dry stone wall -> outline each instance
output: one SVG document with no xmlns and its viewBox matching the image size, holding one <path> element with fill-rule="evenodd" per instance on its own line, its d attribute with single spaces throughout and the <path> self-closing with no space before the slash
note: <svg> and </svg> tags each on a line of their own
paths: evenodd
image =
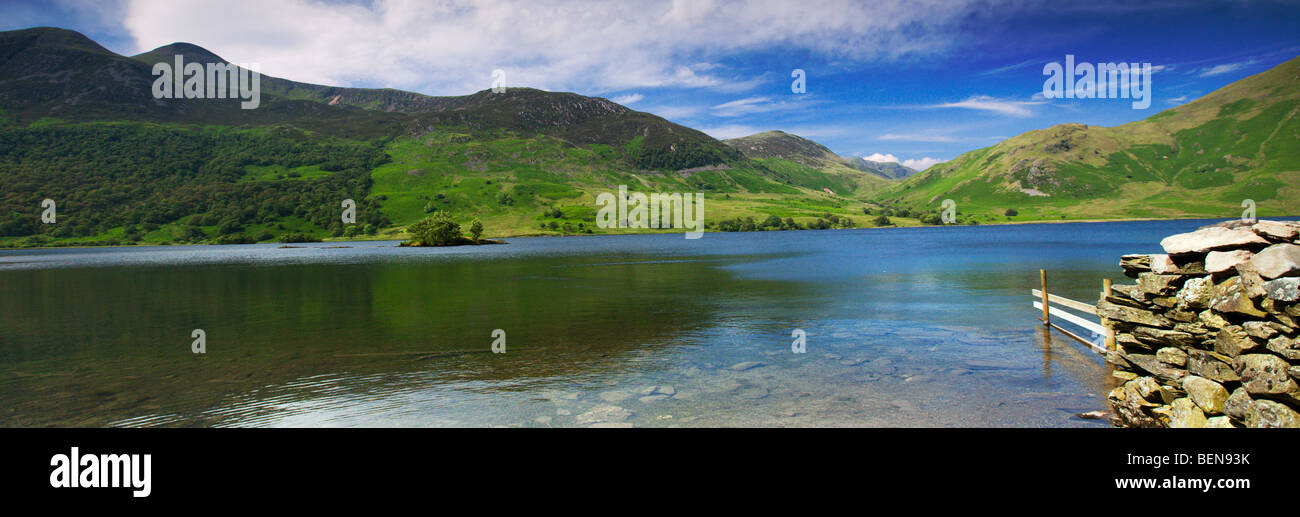
<svg viewBox="0 0 1300 517">
<path fill-rule="evenodd" d="M 1120 263 L 1126 275 L 1137 279 L 1134 285 L 1114 285 L 1110 296 L 1103 295 L 1097 306 L 1099 315 L 1108 320 L 1115 331 L 1116 349 L 1107 353 L 1107 360 L 1122 383 L 1108 395 L 1117 426 L 1135 427 L 1300 427 L 1300 302 L 1300 221 L 1232 221 L 1165 238 L 1160 242 L 1166 254 L 1123 256 Z"/>
</svg>

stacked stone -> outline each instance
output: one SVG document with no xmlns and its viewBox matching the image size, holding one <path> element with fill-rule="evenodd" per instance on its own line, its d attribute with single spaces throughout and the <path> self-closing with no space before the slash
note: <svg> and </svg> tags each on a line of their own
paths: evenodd
<svg viewBox="0 0 1300 517">
<path fill-rule="evenodd" d="M 1103 295 L 1097 306 L 1100 317 L 1108 319 L 1115 332 L 1117 349 L 1107 353 L 1107 361 L 1115 367 L 1113 374 L 1123 382 L 1108 394 L 1117 425 L 1129 427 L 1300 427 L 1300 300 L 1300 222 L 1259 221 L 1255 223 L 1232 221 L 1165 238 L 1160 242 L 1167 254 L 1123 256 L 1120 263 L 1126 275 L 1137 279 L 1136 285 L 1114 285 L 1111 296 Z"/>
</svg>

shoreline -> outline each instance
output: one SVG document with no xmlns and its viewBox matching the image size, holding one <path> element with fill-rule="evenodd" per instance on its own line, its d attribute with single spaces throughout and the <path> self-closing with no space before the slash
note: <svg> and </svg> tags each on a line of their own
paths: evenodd
<svg viewBox="0 0 1300 517">
<path fill-rule="evenodd" d="M 1223 221 L 1234 220 L 1238 218 L 1221 218 L 1190 217 L 1186 218 L 1132 218 L 1012 221 L 974 225 L 954 224 L 900 226 L 896 225 L 846 228 L 831 228 L 824 230 L 765 230 L 738 232 L 706 231 L 705 233 L 756 233 L 768 231 L 788 231 L 792 232 L 815 231 L 835 231 L 873 229 L 886 229 L 1005 226 L 1041 224 L 1065 224 L 1123 222 L 1168 221 L 1215 220 Z M 136 244 L 11 247 L 0 246 L 0 251 L 60 249 L 98 249 L 152 247 L 218 246 L 234 246 L 227 244 L 199 243 L 140 243 Z M 634 235 L 674 235 L 683 234 L 688 232 L 645 232 L 629 231 L 627 232 L 592 234 L 551 234 L 529 233 L 495 236 L 490 239 L 525 238 L 580 237 Z M 396 234 L 374 239 L 350 239 L 344 240 L 324 239 L 314 244 L 322 244 L 346 242 L 366 242 L 405 241 Z M 1257 220 L 1300 220 L 1300 214 L 1269 217 L 1257 217 Z M 285 244 L 272 241 L 249 244 Z"/>
</svg>

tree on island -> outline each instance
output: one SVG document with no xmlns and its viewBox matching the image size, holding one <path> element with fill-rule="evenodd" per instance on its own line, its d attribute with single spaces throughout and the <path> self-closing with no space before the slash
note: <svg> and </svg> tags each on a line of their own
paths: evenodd
<svg viewBox="0 0 1300 517">
<path fill-rule="evenodd" d="M 408 227 L 407 231 L 418 245 L 427 246 L 442 246 L 454 244 L 463 239 L 460 225 L 453 220 L 450 215 L 442 211 L 438 211 L 431 216 L 415 223 Z"/>
</svg>

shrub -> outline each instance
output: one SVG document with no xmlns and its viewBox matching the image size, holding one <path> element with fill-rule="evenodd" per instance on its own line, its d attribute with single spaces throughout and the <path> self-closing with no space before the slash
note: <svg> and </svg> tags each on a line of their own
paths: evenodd
<svg viewBox="0 0 1300 517">
<path fill-rule="evenodd" d="M 315 242 L 319 242 L 322 240 L 306 233 L 288 233 L 280 236 L 278 240 L 282 243 L 296 243 Z"/>
<path fill-rule="evenodd" d="M 482 235 L 483 231 L 483 226 L 480 220 L 474 219 L 470 226 L 470 231 L 471 237 L 475 242 L 479 241 Z"/>
<path fill-rule="evenodd" d="M 1008 208 L 1004 213 L 1005 216 L 1009 217 L 1013 217 L 1018 215 L 1018 211 L 1016 209 Z"/>
</svg>

